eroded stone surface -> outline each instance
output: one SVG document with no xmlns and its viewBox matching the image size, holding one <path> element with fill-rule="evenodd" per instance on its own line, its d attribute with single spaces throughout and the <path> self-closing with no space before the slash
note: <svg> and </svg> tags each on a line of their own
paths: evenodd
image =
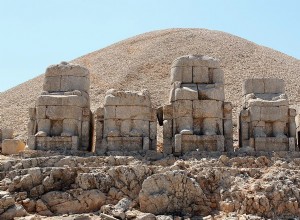
<svg viewBox="0 0 300 220">
<path fill-rule="evenodd" d="M 204 195 L 200 186 L 194 179 L 187 176 L 187 173 L 180 171 L 171 171 L 164 173 L 160 174 L 156 174 L 149 177 L 143 182 L 142 189 L 140 192 L 139 197 L 141 211 L 146 212 L 157 214 L 177 213 L 186 214 L 197 214 L 201 213 L 201 209 L 204 204 L 205 195 Z"/>
<path fill-rule="evenodd" d="M 160 121 L 160 125 L 163 125 L 164 153 L 168 154 L 172 153 L 179 154 L 195 150 L 206 151 L 206 150 L 221 151 L 232 151 L 233 138 L 232 125 L 232 108 L 231 103 L 225 102 L 224 87 L 224 73 L 220 68 L 218 60 L 207 56 L 195 55 L 187 55 L 176 59 L 173 63 L 171 69 L 171 81 L 170 104 L 164 106 L 158 117 Z"/>
<path fill-rule="evenodd" d="M 29 110 L 29 115 L 30 119 L 28 125 L 28 146 L 32 149 L 54 150 L 57 149 L 80 150 L 89 150 L 91 141 L 90 137 L 91 117 L 89 91 L 90 80 L 89 71 L 85 68 L 78 65 L 63 62 L 60 64 L 51 66 L 47 68 L 43 86 L 44 91 L 42 93 L 38 98 L 36 102 L 36 107 Z"/>
<path fill-rule="evenodd" d="M 291 151 L 295 150 L 296 127 L 295 118 L 295 109 L 289 108 L 288 99 L 285 93 L 285 88 L 284 81 L 280 79 L 270 78 L 256 78 L 254 79 L 247 79 L 243 85 L 243 93 L 244 97 L 243 109 L 240 114 L 239 121 L 239 143 L 240 147 L 249 147 L 259 151 L 280 151 L 284 150 Z"/>
<path fill-rule="evenodd" d="M 77 213 L 88 213 L 100 210 L 113 218 L 122 219 L 138 218 L 142 219 L 153 218 L 160 213 L 170 213 L 171 217 L 196 216 L 211 216 L 218 220 L 235 215 L 240 217 L 254 215 L 264 218 L 290 218 L 299 216 L 299 176 L 299 152 L 279 152 L 275 154 L 263 153 L 267 156 L 261 156 L 256 152 L 252 152 L 254 156 L 234 155 L 227 154 L 198 152 L 184 155 L 181 160 L 172 156 L 149 162 L 147 166 L 143 157 L 114 156 L 106 157 L 77 157 L 53 156 L 11 160 L 0 165 L 0 218 L 9 213 L 27 213 L 50 216 L 55 215 L 69 215 Z M 101 213 L 94 213 L 95 217 L 99 217 Z"/>
<path fill-rule="evenodd" d="M 148 91 L 145 90 L 140 92 L 126 91 L 118 91 L 111 89 L 106 94 L 104 107 L 97 110 L 95 116 L 96 152 L 117 151 L 128 151 L 151 150 L 156 150 L 156 138 L 157 134 L 156 110 L 151 105 L 150 95 Z"/>
<path fill-rule="evenodd" d="M 300 165 L 299 152 L 279 152 L 271 154 L 267 152 L 253 152 L 253 156 L 246 156 L 242 153 L 233 155 L 216 152 L 199 152 L 184 155 L 181 159 L 171 156 L 147 162 L 146 157 L 113 156 L 105 157 L 68 157 L 63 155 L 42 157 L 38 155 L 34 158 L 18 159 L 2 162 L 0 166 L 0 218 L 9 213 L 26 213 L 16 211 L 25 209 L 27 213 L 50 216 L 55 215 L 66 216 L 77 213 L 95 213 L 90 217 L 99 217 L 101 213 L 93 212 L 99 210 L 116 219 L 155 218 L 156 213 L 168 213 L 176 218 L 187 216 L 205 216 L 209 219 L 209 215 L 215 219 L 222 219 L 235 216 L 242 217 L 254 215 L 259 219 L 266 218 L 272 219 L 281 218 L 285 219 L 299 216 L 299 201 L 300 175 L 298 171 Z"/>
</svg>

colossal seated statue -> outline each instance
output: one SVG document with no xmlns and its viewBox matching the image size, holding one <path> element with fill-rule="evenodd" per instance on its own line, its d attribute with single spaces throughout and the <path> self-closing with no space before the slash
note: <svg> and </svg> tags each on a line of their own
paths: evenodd
<svg viewBox="0 0 300 220">
<path fill-rule="evenodd" d="M 104 103 L 104 107 L 98 108 L 95 114 L 95 125 L 96 147 L 96 151 L 104 153 L 108 151 L 129 151 L 152 150 L 156 150 L 156 138 L 157 128 L 156 109 L 152 108 L 149 91 L 145 90 L 140 92 L 126 91 L 118 91 L 111 89 L 106 94 Z"/>
<path fill-rule="evenodd" d="M 244 147 L 249 146 L 257 151 L 283 151 L 288 150 L 295 151 L 295 143 L 296 127 L 295 120 L 296 110 L 289 107 L 288 99 L 285 93 L 285 87 L 283 79 L 269 78 L 254 78 L 245 80 L 243 84 L 243 110 L 241 110 L 239 118 L 239 143 L 240 147 Z"/>
<path fill-rule="evenodd" d="M 89 71 L 85 68 L 79 65 L 62 62 L 61 64 L 49 66 L 46 70 L 42 93 L 38 98 L 34 108 L 29 109 L 30 120 L 28 126 L 28 146 L 32 149 L 51 150 L 49 149 L 65 148 L 75 150 L 89 150 L 90 146 L 90 134 L 91 118 L 89 92 L 90 80 Z"/>
<path fill-rule="evenodd" d="M 179 154 L 194 150 L 207 151 L 223 151 L 232 149 L 232 108 L 231 103 L 225 102 L 224 87 L 224 75 L 217 60 L 211 57 L 196 55 L 188 55 L 177 58 L 172 64 L 171 71 L 171 81 L 172 87 L 170 95 L 170 104 L 164 106 L 162 112 L 162 116 L 158 116 L 161 126 L 163 123 L 163 130 L 164 152 L 169 153 Z"/>
</svg>

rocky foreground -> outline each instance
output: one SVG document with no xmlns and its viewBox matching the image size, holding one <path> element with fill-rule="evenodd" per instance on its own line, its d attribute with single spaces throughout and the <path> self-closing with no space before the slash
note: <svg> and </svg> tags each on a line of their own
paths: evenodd
<svg viewBox="0 0 300 220">
<path fill-rule="evenodd" d="M 300 164 L 299 151 L 292 154 L 288 152 L 266 153 L 252 153 L 252 156 L 247 156 L 241 152 L 234 155 L 215 153 L 207 153 L 193 152 L 180 157 L 169 156 L 165 157 L 160 153 L 150 151 L 146 154 L 137 154 L 128 156 L 59 155 L 51 152 L 27 151 L 21 155 L 11 158 L 1 158 L 0 172 L 0 219 L 11 219 L 15 217 L 22 219 L 171 219 L 281 219 L 295 218 L 300 215 L 299 203 L 300 199 Z"/>
</svg>

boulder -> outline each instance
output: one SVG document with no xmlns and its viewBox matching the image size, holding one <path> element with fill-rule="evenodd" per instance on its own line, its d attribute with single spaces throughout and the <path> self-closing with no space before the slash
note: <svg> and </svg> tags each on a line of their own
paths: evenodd
<svg viewBox="0 0 300 220">
<path fill-rule="evenodd" d="M 176 171 L 168 171 L 164 173 L 156 174 L 149 177 L 143 182 L 142 187 L 139 196 L 140 207 L 142 212 L 147 212 L 152 213 L 157 215 L 161 214 L 174 213 L 180 213 L 184 214 L 189 213 L 201 213 L 201 205 L 203 205 L 203 200 L 205 196 L 200 186 L 194 178 L 188 177 L 185 171 L 174 170 Z"/>
<path fill-rule="evenodd" d="M 6 155 L 17 154 L 20 152 L 25 150 L 25 143 L 19 140 L 11 139 L 5 139 L 2 144 L 2 154 Z"/>
</svg>

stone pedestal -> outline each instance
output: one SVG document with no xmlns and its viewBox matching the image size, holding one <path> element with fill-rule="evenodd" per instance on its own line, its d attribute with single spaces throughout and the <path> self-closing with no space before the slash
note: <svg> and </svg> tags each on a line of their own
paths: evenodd
<svg viewBox="0 0 300 220">
<path fill-rule="evenodd" d="M 225 150 L 224 143 L 225 143 L 223 135 L 195 135 L 181 134 L 177 134 L 175 135 L 174 148 L 174 153 L 180 154 L 181 153 L 185 153 L 191 151 L 218 151 L 222 152 Z"/>
</svg>

